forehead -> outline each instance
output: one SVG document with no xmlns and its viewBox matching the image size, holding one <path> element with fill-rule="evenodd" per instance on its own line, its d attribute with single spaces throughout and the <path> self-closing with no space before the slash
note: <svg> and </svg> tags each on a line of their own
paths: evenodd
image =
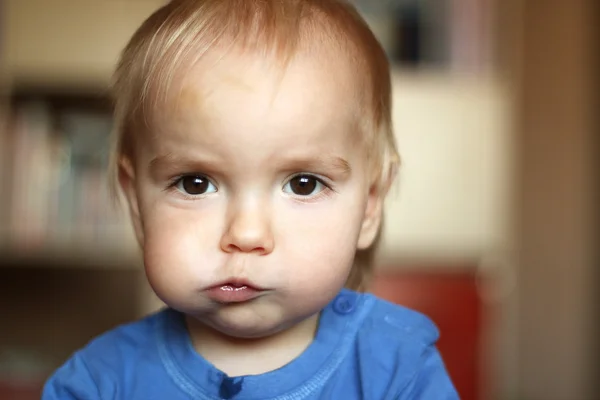
<svg viewBox="0 0 600 400">
<path fill-rule="evenodd" d="M 208 133 L 217 131 L 221 135 L 252 131 L 258 138 L 274 132 L 283 137 L 295 134 L 306 136 L 311 132 L 318 132 L 342 125 L 348 127 L 357 125 L 360 107 L 359 85 L 349 59 L 333 52 L 314 49 L 299 52 L 285 65 L 274 59 L 247 52 L 218 49 L 209 52 L 176 81 L 161 111 L 154 116 L 160 132 L 177 132 L 177 126 L 198 123 L 198 132 Z"/>
</svg>

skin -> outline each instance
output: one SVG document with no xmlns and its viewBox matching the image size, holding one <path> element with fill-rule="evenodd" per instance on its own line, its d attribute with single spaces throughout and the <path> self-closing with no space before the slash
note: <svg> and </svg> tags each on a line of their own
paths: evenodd
<svg viewBox="0 0 600 400">
<path fill-rule="evenodd" d="M 283 74 L 272 63 L 249 54 L 232 52 L 224 57 L 207 57 L 182 78 L 168 108 L 153 118 L 153 131 L 137 144 L 135 160 L 123 159 L 120 168 L 120 182 L 128 200 L 136 233 L 142 248 L 147 276 L 156 293 L 167 305 L 186 314 L 188 328 L 196 350 L 218 368 L 231 375 L 258 374 L 281 367 L 295 358 L 311 343 L 317 328 L 319 311 L 330 302 L 344 285 L 351 268 L 355 251 L 372 245 L 380 224 L 382 196 L 372 183 L 365 151 L 356 138 L 360 106 L 351 64 L 338 54 L 298 53 Z M 217 283 L 242 277 L 265 289 L 258 298 L 239 304 L 220 304 L 212 300 L 206 291 Z M 206 194 L 188 195 L 184 182 L 192 182 L 194 175 L 208 181 Z M 295 193 L 290 182 L 300 174 L 316 188 L 308 195 Z"/>
</svg>

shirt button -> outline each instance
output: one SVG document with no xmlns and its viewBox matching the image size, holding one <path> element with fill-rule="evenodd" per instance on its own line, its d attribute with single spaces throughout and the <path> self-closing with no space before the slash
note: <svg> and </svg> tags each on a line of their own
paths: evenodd
<svg viewBox="0 0 600 400">
<path fill-rule="evenodd" d="M 223 373 L 219 371 L 211 371 L 209 374 L 209 378 L 210 382 L 216 385 L 220 384 L 223 380 L 224 379 L 228 377 Z"/>
<path fill-rule="evenodd" d="M 344 295 L 340 295 L 334 302 L 333 309 L 339 314 L 346 314 L 350 313 L 354 311 L 355 305 L 354 300 L 350 296 Z"/>
</svg>

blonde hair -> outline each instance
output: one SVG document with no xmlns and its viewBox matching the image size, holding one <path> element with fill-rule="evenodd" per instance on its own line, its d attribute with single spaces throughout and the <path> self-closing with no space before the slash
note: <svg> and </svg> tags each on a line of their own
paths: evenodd
<svg viewBox="0 0 600 400">
<path fill-rule="evenodd" d="M 382 190 L 386 190 L 395 174 L 399 161 L 391 120 L 391 88 L 389 64 L 384 51 L 364 20 L 352 5 L 342 0 L 172 0 L 152 14 L 137 30 L 123 51 L 114 75 L 112 90 L 115 108 L 115 124 L 111 162 L 113 185 L 116 191 L 119 161 L 124 157 L 134 158 L 136 134 L 149 129 L 151 117 L 169 92 L 175 75 L 181 73 L 183 68 L 191 68 L 206 53 L 218 44 L 273 56 L 284 67 L 301 46 L 327 47 L 343 52 L 356 70 L 357 83 L 362 91 L 365 114 L 361 121 L 361 128 L 374 168 L 374 183 Z M 347 286 L 362 291 L 371 272 L 376 248 L 379 241 L 379 234 L 374 245 L 365 250 L 358 250 Z"/>
</svg>

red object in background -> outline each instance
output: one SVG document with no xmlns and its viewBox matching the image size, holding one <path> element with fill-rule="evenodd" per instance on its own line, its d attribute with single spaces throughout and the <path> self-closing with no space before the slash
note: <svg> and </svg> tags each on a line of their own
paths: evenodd
<svg viewBox="0 0 600 400">
<path fill-rule="evenodd" d="M 451 378 L 462 400 L 478 400 L 481 387 L 480 353 L 482 310 L 482 305 L 478 292 L 474 273 L 432 272 L 405 272 L 397 271 L 379 272 L 373 281 L 370 292 L 388 301 L 405 306 L 425 314 L 433 320 L 440 331 L 440 339 L 437 346 L 443 358 Z"/>
<path fill-rule="evenodd" d="M 5 400 L 39 400 L 41 396 L 43 384 L 44 382 L 40 380 L 39 382 L 35 382 L 18 384 L 5 382 L 0 381 L 0 399 Z"/>
</svg>

